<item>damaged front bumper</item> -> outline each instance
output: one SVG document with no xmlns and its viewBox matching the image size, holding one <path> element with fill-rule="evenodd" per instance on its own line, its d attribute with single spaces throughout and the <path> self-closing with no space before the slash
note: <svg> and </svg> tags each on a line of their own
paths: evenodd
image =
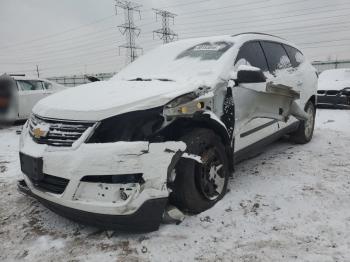
<svg viewBox="0 0 350 262">
<path fill-rule="evenodd" d="M 122 215 L 100 214 L 76 209 L 53 202 L 52 202 L 33 193 L 29 188 L 24 180 L 20 180 L 18 183 L 18 190 L 36 199 L 49 209 L 58 214 L 74 221 L 103 229 L 120 230 L 132 232 L 148 232 L 157 230 L 162 220 L 163 212 L 167 203 L 167 198 L 152 199 L 144 202 L 134 213 L 127 215 Z"/>
<path fill-rule="evenodd" d="M 51 146 L 35 143 L 25 130 L 20 145 L 21 165 L 25 180 L 19 182 L 18 186 L 21 191 L 34 197 L 50 209 L 66 217 L 79 222 L 105 228 L 132 231 L 150 231 L 157 230 L 161 221 L 169 193 L 167 186 L 168 177 L 171 172 L 171 168 L 187 146 L 182 142 L 168 142 L 160 143 L 138 142 L 121 142 L 98 144 L 81 144 L 75 148 L 58 149 Z M 34 159 L 34 163 L 40 163 L 36 168 L 42 166 L 42 173 L 36 177 L 29 173 L 34 168 L 27 163 L 30 159 Z"/>
</svg>

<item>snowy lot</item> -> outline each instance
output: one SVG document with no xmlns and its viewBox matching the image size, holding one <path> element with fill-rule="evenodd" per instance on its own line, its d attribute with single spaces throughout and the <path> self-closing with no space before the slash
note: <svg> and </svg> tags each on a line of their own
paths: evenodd
<svg viewBox="0 0 350 262">
<path fill-rule="evenodd" d="M 16 189 L 16 181 L 20 176 L 17 127 L 0 130 L 0 261 L 24 260 L 29 261 L 191 261 L 242 261 L 246 262 L 265 261 L 313 261 L 317 262 L 334 261 L 350 261 L 350 111 L 330 110 L 318 110 L 317 121 L 314 138 L 311 143 L 301 146 L 292 144 L 284 140 L 274 143 L 262 154 L 237 166 L 235 174 L 229 185 L 229 191 L 223 200 L 210 210 L 197 216 L 187 217 L 181 225 L 161 225 L 160 230 L 154 233 L 133 235 L 117 232 L 107 232 L 73 223 L 43 208 L 38 202 L 18 193 Z"/>
</svg>

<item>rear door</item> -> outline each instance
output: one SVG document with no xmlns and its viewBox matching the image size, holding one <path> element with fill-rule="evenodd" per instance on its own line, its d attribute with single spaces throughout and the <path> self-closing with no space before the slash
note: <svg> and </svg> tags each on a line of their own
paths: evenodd
<svg viewBox="0 0 350 262">
<path fill-rule="evenodd" d="M 246 147 L 278 131 L 277 120 L 261 117 L 253 118 L 258 107 L 257 103 L 259 103 L 259 94 L 258 90 L 266 90 L 266 83 L 255 83 L 251 84 L 238 85 L 234 89 L 234 96 L 236 120 L 235 125 L 235 150 L 237 151 Z M 262 70 L 268 78 L 269 74 L 268 71 L 269 71 L 266 59 L 260 44 L 258 41 L 252 41 L 244 44 L 240 49 L 235 62 L 235 70 L 237 71 L 240 65 L 247 65 L 256 67 Z"/>
<path fill-rule="evenodd" d="M 299 108 L 304 108 L 306 99 L 310 99 L 309 98 L 313 94 L 305 90 L 309 84 L 309 80 L 310 76 L 314 74 L 314 72 L 308 72 L 311 74 L 309 75 L 305 67 L 304 63 L 305 59 L 303 55 L 300 51 L 295 48 L 285 44 L 282 44 L 291 62 L 291 65 L 293 69 L 291 72 L 295 78 L 295 83 L 294 87 L 300 94 L 300 98 L 295 102 L 301 107 Z M 279 122 L 279 128 L 283 128 L 287 126 L 292 123 L 297 121 L 296 117 L 291 117 L 288 122 Z"/>
<path fill-rule="evenodd" d="M 28 118 L 35 104 L 40 100 L 45 97 L 45 92 L 42 81 L 36 80 L 17 80 L 17 82 L 19 89 L 18 103 L 19 111 L 19 117 L 20 119 L 24 119 Z"/>
<path fill-rule="evenodd" d="M 318 78 L 316 73 L 316 69 L 308 62 L 306 60 L 302 52 L 295 48 L 288 45 L 284 45 L 285 49 L 289 55 L 293 68 L 295 68 L 295 72 L 297 80 L 297 88 L 301 93 L 301 97 L 298 103 L 303 107 L 310 98 L 311 96 L 316 94 Z"/>
<path fill-rule="evenodd" d="M 267 41 L 261 41 L 262 47 L 266 56 L 269 67 L 269 70 L 272 76 L 271 81 L 288 86 L 292 88 L 301 95 L 302 85 L 303 85 L 302 76 L 300 70 L 298 70 L 296 54 L 291 55 L 287 52 L 292 50 L 286 49 L 286 45 L 280 43 Z M 283 121 L 278 122 L 279 129 L 283 128 L 298 120 L 293 116 L 289 116 L 288 120 L 287 122 Z M 300 108 L 298 109 L 305 108 L 302 106 L 300 106 L 300 98 L 295 100 L 295 102 Z"/>
</svg>

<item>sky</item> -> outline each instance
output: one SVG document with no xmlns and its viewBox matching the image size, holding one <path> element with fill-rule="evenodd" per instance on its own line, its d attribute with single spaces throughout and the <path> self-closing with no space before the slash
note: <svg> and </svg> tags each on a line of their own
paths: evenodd
<svg viewBox="0 0 350 262">
<path fill-rule="evenodd" d="M 124 12 L 120 8 L 116 14 L 115 0 L 0 0 L 0 73 L 25 73 L 29 75 L 37 75 L 37 65 L 41 77 L 45 77 L 112 72 L 117 72 L 127 65 L 126 51 L 118 47 L 126 42 L 125 38 L 119 30 L 118 25 L 124 24 Z M 136 41 L 137 45 L 143 48 L 143 53 L 163 43 L 152 31 L 161 28 L 161 20 L 156 18 L 153 8 L 163 9 L 176 14 L 174 24 L 170 23 L 172 30 L 177 33 L 179 39 L 194 37 L 230 34 L 245 32 L 259 32 L 270 33 L 285 38 L 298 45 L 307 57 L 312 61 L 335 60 L 350 59 L 350 1 L 346 0 L 186 0 L 135 0 L 134 2 L 140 5 L 140 15 L 134 12 L 134 22 L 142 30 Z"/>
</svg>

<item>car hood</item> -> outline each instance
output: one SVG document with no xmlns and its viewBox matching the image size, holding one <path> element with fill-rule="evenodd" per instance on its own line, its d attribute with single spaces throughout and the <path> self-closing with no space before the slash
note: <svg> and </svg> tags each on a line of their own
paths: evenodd
<svg viewBox="0 0 350 262">
<path fill-rule="evenodd" d="M 339 91 L 345 88 L 350 88 L 350 80 L 340 80 L 336 81 L 332 80 L 322 80 L 318 82 L 318 90 L 335 90 Z"/>
<path fill-rule="evenodd" d="M 105 81 L 95 82 L 61 91 L 39 101 L 33 109 L 33 113 L 43 117 L 59 119 L 97 121 L 116 115 L 132 111 L 142 110 L 156 107 L 164 105 L 176 97 L 192 91 L 200 86 L 193 83 L 185 83 L 170 81 L 161 81 L 157 80 L 149 81 L 132 81 L 114 80 L 112 81 Z"/>
</svg>

